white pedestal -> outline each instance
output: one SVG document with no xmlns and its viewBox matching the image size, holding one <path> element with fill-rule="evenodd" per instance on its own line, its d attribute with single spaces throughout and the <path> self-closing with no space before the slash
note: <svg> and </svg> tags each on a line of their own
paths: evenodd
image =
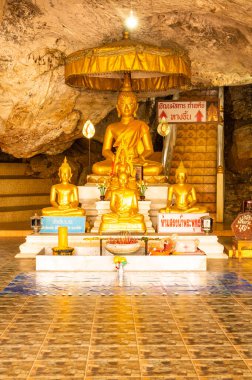
<svg viewBox="0 0 252 380">
<path fill-rule="evenodd" d="M 156 231 L 157 221 L 157 217 L 159 209 L 166 207 L 167 202 L 168 184 L 164 184 L 156 185 L 148 184 L 148 188 L 145 194 L 147 200 L 151 201 L 149 215 L 153 227 Z M 99 201 L 100 193 L 98 189 L 96 184 L 87 184 L 84 186 L 79 186 L 78 188 L 79 196 L 79 200 L 81 204 L 82 208 L 86 210 L 87 219 L 92 223 L 94 223 L 96 218 L 98 215 L 98 211 L 96 208 L 96 202 Z"/>
<path fill-rule="evenodd" d="M 206 264 L 206 255 L 186 255 L 184 256 L 181 255 L 177 256 L 126 256 L 127 263 L 124 268 L 124 272 L 137 271 L 205 271 L 207 267 Z M 39 271 L 115 271 L 115 265 L 113 261 L 113 256 L 101 256 L 97 257 L 87 256 L 59 256 L 45 255 L 43 252 L 36 257 L 36 270 Z"/>
<path fill-rule="evenodd" d="M 187 235 L 183 236 L 179 235 L 179 240 L 190 240 L 188 239 L 198 240 L 199 242 L 198 248 L 204 252 L 207 256 L 209 258 L 214 258 L 218 259 L 222 258 L 227 259 L 228 257 L 224 252 L 224 246 L 218 242 L 218 237 L 215 235 L 206 235 L 202 234 L 204 235 L 195 235 L 197 236 Z"/>
<path fill-rule="evenodd" d="M 111 212 L 110 207 L 110 201 L 98 201 L 96 202 L 97 216 L 95 220 L 94 225 L 91 231 L 93 233 L 98 233 L 101 221 L 102 214 L 106 214 Z M 147 233 L 154 233 L 155 231 L 152 225 L 151 219 L 150 218 L 149 213 L 151 202 L 152 201 L 139 201 L 138 203 L 139 213 L 145 216 L 144 217 L 144 218 L 147 230 Z"/>
</svg>

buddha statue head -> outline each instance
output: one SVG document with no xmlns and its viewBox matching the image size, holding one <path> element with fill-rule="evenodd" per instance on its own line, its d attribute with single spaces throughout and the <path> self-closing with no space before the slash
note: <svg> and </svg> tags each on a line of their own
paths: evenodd
<svg viewBox="0 0 252 380">
<path fill-rule="evenodd" d="M 136 96 L 132 90 L 130 79 L 129 75 L 125 74 L 124 79 L 123 85 L 118 96 L 117 102 L 117 106 L 116 106 L 118 114 L 118 117 L 130 117 L 133 115 L 135 118 L 138 107 L 137 99 Z"/>
<path fill-rule="evenodd" d="M 128 183 L 128 175 L 125 173 L 121 173 L 118 178 L 119 186 L 121 188 L 126 188 Z"/>
<path fill-rule="evenodd" d="M 176 170 L 176 176 L 175 174 L 176 182 L 176 183 L 181 184 L 183 184 L 187 182 L 187 171 L 183 164 L 182 160 L 180 163 L 180 164 Z"/>
<path fill-rule="evenodd" d="M 69 183 L 71 181 L 72 173 L 71 168 L 67 161 L 67 158 L 65 157 L 63 162 L 59 169 L 58 175 L 59 175 L 61 182 L 65 183 Z"/>
</svg>

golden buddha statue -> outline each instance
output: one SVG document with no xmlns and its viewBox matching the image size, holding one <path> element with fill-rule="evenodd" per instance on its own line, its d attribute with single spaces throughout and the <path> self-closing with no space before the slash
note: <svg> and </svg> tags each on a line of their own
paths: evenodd
<svg viewBox="0 0 252 380">
<path fill-rule="evenodd" d="M 168 200 L 166 208 L 158 210 L 161 213 L 203 213 L 207 212 L 206 207 L 202 207 L 197 205 L 197 200 L 195 188 L 191 185 L 186 183 L 187 181 L 187 171 L 181 160 L 179 167 L 176 170 L 176 184 L 169 186 L 168 195 Z M 172 204 L 175 197 L 175 205 Z"/>
<path fill-rule="evenodd" d="M 143 121 L 135 119 L 135 118 L 138 107 L 136 96 L 132 91 L 129 75 L 125 75 L 124 83 L 117 101 L 117 106 L 118 116 L 121 117 L 121 121 L 110 124 L 107 128 L 105 133 L 102 154 L 105 158 L 105 160 L 94 164 L 92 168 L 92 172 L 97 175 L 109 175 L 115 159 L 115 155 L 112 150 L 114 148 L 119 149 L 122 143 L 126 144 L 133 165 L 142 165 L 143 169 L 144 175 L 159 175 L 163 169 L 162 164 L 158 162 L 149 160 L 147 158 L 154 153 L 153 147 L 148 125 Z"/>
<path fill-rule="evenodd" d="M 135 190 L 128 187 L 128 175 L 125 173 L 120 173 L 118 179 L 118 184 L 120 186 L 116 189 L 111 191 L 111 196 L 110 205 L 111 213 L 106 214 L 102 215 L 102 218 L 99 231 L 100 233 L 107 232 L 115 232 L 126 231 L 144 233 L 146 230 L 146 226 L 144 220 L 144 216 L 138 213 L 138 206 L 137 193 Z"/>
<path fill-rule="evenodd" d="M 121 145 L 119 148 L 116 153 L 115 158 L 114 164 L 112 170 L 111 175 L 108 181 L 108 187 L 106 192 L 105 197 L 106 200 L 110 199 L 111 195 L 111 191 L 116 189 L 119 188 L 119 176 L 124 173 L 127 175 L 128 179 L 128 187 L 137 191 L 136 174 L 136 172 L 134 168 L 130 158 L 129 157 L 128 151 L 124 144 L 124 142 L 123 141 Z"/>
<path fill-rule="evenodd" d="M 70 183 L 72 175 L 71 168 L 68 163 L 66 157 L 65 157 L 64 161 L 59 169 L 58 173 L 61 181 L 61 183 L 52 186 L 50 194 L 50 202 L 53 207 L 43 208 L 42 211 L 42 216 L 81 216 L 85 215 L 85 210 L 78 207 L 79 202 L 78 193 L 78 187 Z"/>
</svg>

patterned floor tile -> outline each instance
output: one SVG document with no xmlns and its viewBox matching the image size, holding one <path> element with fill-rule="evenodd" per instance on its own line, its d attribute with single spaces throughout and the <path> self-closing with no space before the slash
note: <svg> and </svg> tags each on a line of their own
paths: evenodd
<svg viewBox="0 0 252 380">
<path fill-rule="evenodd" d="M 182 334 L 183 338 L 186 345 L 207 345 L 205 346 L 214 345 L 218 346 L 221 345 L 229 345 L 230 343 L 228 339 L 224 334 L 220 332 L 221 333 L 215 334 L 202 333 L 198 333 Z"/>
<path fill-rule="evenodd" d="M 26 343 L 27 344 L 31 344 L 34 342 L 37 344 L 41 344 L 43 341 L 45 337 L 46 333 L 40 334 L 42 333 L 33 334 L 32 332 L 28 334 L 26 333 L 22 333 L 14 334 L 16 333 L 10 334 L 3 334 L 0 338 L 0 346 L 5 345 L 23 345 L 25 341 Z"/>
<path fill-rule="evenodd" d="M 34 364 L 29 375 L 29 379 L 44 379 L 42 380 L 49 379 L 83 379 L 84 375 L 85 375 L 86 361 L 78 360 L 79 361 L 71 360 L 73 361 L 67 360 L 62 360 L 56 359 L 58 360 L 37 360 Z"/>
<path fill-rule="evenodd" d="M 0 380 L 29 379 L 58 380 L 66 379 L 99 380 L 168 380 L 175 379 L 202 380 L 241 379 L 252 380 L 252 335 L 250 328 L 252 321 L 252 260 L 246 259 L 239 263 L 235 260 L 209 260 L 207 272 L 139 273 L 127 273 L 119 287 L 117 273 L 90 273 L 84 276 L 79 273 L 35 273 L 34 260 L 13 260 L 20 240 L 15 239 L 9 243 L 0 244 L 0 269 L 1 283 L 5 290 L 0 293 Z"/>
<path fill-rule="evenodd" d="M 144 334 L 147 333 L 159 333 L 172 334 L 176 332 L 179 333 L 178 327 L 177 326 L 175 322 L 174 323 L 172 322 L 168 324 L 154 323 L 156 322 L 152 323 L 148 323 L 140 324 L 136 323 L 135 328 L 138 335 Z"/>
<path fill-rule="evenodd" d="M 128 360 L 116 358 L 117 359 L 107 359 L 103 360 L 99 359 L 95 360 L 91 360 L 88 362 L 87 369 L 86 377 L 97 376 L 109 376 L 114 376 L 116 372 L 120 376 L 128 376 L 129 380 L 133 376 L 140 376 L 140 369 L 138 360 Z"/>
<path fill-rule="evenodd" d="M 250 376 L 252 375 L 248 367 L 243 360 L 232 360 L 225 359 L 221 360 L 193 360 L 193 363 L 196 369 L 199 376 L 215 376 L 215 379 L 219 379 L 219 376 L 226 376 L 227 379 L 229 375 L 230 376 L 244 376 Z"/>
<path fill-rule="evenodd" d="M 11 379 L 11 380 L 18 379 L 26 379 L 28 375 L 33 364 L 33 361 L 12 360 L 10 359 L 4 359 L 0 361 L 0 379 L 8 380 Z"/>
<path fill-rule="evenodd" d="M 90 349 L 89 356 L 89 360 L 94 361 L 100 359 L 116 359 L 121 358 L 129 360 L 138 360 L 138 350 L 136 342 L 135 344 L 123 345 L 110 345 L 108 348 L 108 345 L 99 345 L 91 346 Z"/>
<path fill-rule="evenodd" d="M 186 347 L 181 345 L 181 346 L 176 345 L 175 347 L 172 345 L 139 345 L 139 355 L 140 359 L 183 359 L 181 360 L 189 359 L 189 356 Z"/>
<path fill-rule="evenodd" d="M 118 345 L 116 344 L 123 345 L 128 345 L 135 344 L 136 342 L 136 337 L 135 332 L 133 333 L 121 333 L 117 331 L 113 333 L 95 333 L 92 335 L 91 344 L 94 345 Z"/>
<path fill-rule="evenodd" d="M 32 342 L 29 345 L 24 343 L 19 345 L 15 345 L 11 341 L 10 344 L 4 344 L 0 346 L 0 363 L 3 361 L 9 360 L 14 361 L 18 361 L 22 360 L 31 362 L 31 361 L 35 360 L 41 346 L 41 345 L 34 342 Z"/>
<path fill-rule="evenodd" d="M 249 331 L 251 331 L 250 329 L 245 333 L 241 333 L 243 332 L 237 333 L 227 334 L 228 337 L 232 343 L 232 344 L 237 345 L 252 345 L 252 332 Z"/>
<path fill-rule="evenodd" d="M 195 369 L 190 360 L 169 360 L 165 359 L 161 360 L 153 359 L 148 360 L 140 360 L 140 364 L 142 376 L 158 376 L 156 375 L 164 376 L 168 376 L 168 375 L 176 377 L 177 376 L 184 377 L 185 380 L 188 377 L 196 375 Z"/>
<path fill-rule="evenodd" d="M 198 345 L 192 345 L 194 346 L 187 345 L 187 349 L 192 359 L 241 359 L 240 355 L 234 347 L 226 344 L 225 346 L 207 345 L 202 346 L 202 345 L 196 346 Z"/>
<path fill-rule="evenodd" d="M 215 334 L 222 333 L 221 326 L 214 322 L 202 323 L 200 323 L 196 321 L 194 322 L 196 323 L 185 323 L 181 324 L 181 323 L 178 324 L 180 332 L 183 334 L 192 333 L 202 333 L 202 334 L 206 333 L 211 334 Z"/>
<path fill-rule="evenodd" d="M 240 346 L 235 346 L 235 348 L 243 359 L 249 359 L 247 360 L 251 359 L 252 361 L 252 345 L 242 345 Z"/>
<path fill-rule="evenodd" d="M 101 334 L 106 333 L 114 333 L 115 331 L 118 333 L 122 334 L 135 333 L 135 325 L 132 323 L 121 323 L 105 324 L 99 323 L 101 324 L 94 324 L 94 325 L 92 329 L 93 334 L 97 335 L 101 333 Z"/>
<path fill-rule="evenodd" d="M 56 344 L 58 345 L 48 344 L 46 341 L 41 348 L 38 354 L 37 360 L 45 361 L 48 360 L 55 360 L 55 361 L 59 360 L 68 361 L 66 360 L 73 361 L 86 361 L 87 359 L 89 349 L 89 345 L 83 346 L 85 345 L 75 345 L 75 346 L 70 342 L 67 344 L 62 345 Z"/>
<path fill-rule="evenodd" d="M 176 332 L 174 332 L 170 334 L 164 333 L 147 333 L 137 334 L 137 340 L 139 345 L 167 345 L 175 345 L 173 346 L 180 345 L 184 345 L 182 338 L 180 334 Z"/>
</svg>

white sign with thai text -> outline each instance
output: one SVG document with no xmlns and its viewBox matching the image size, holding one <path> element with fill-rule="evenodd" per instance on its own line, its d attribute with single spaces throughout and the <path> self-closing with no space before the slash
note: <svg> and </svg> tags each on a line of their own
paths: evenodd
<svg viewBox="0 0 252 380">
<path fill-rule="evenodd" d="M 188 122 L 189 123 L 206 122 L 206 107 L 207 109 L 206 101 L 167 101 L 165 102 L 158 102 L 158 116 L 159 122 L 164 121 L 171 123 L 184 123 Z"/>
<path fill-rule="evenodd" d="M 202 233 L 201 226 L 201 217 L 203 216 L 210 215 L 207 213 L 195 214 L 185 213 L 181 214 L 171 213 L 158 213 L 158 232 L 161 233 Z"/>
</svg>

